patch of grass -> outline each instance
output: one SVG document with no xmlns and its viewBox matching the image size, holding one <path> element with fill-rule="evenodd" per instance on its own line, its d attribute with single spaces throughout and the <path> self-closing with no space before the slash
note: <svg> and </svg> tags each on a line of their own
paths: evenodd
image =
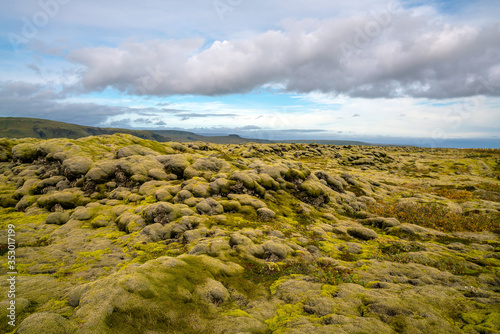
<svg viewBox="0 0 500 334">
<path fill-rule="evenodd" d="M 257 283 L 269 284 L 285 276 L 289 276 L 294 274 L 310 276 L 317 282 L 333 285 L 337 285 L 343 283 L 354 283 L 363 285 L 364 283 L 358 280 L 352 269 L 336 266 L 324 265 L 320 264 L 315 261 L 309 262 L 302 258 L 298 258 L 284 263 L 274 263 L 262 264 L 258 262 L 247 261 L 242 264 L 245 269 L 244 277 L 252 282 Z"/>
<path fill-rule="evenodd" d="M 434 194 L 459 202 L 464 202 L 470 200 L 473 196 L 473 195 L 470 191 L 466 190 L 452 189 L 441 189 L 433 191 Z"/>
<path fill-rule="evenodd" d="M 465 245 L 469 245 L 472 241 L 471 239 L 465 238 L 455 237 L 447 235 L 445 236 L 437 236 L 435 239 L 435 241 L 439 243 L 446 244 L 457 243 L 455 242 L 461 243 Z"/>
<path fill-rule="evenodd" d="M 477 184 L 477 187 L 483 190 L 485 190 L 500 193 L 500 183 L 484 182 Z"/>
<path fill-rule="evenodd" d="M 475 270 L 468 268 L 467 263 L 463 260 L 450 257 L 444 258 L 434 259 L 418 256 L 412 256 L 406 253 L 401 253 L 397 254 L 386 254 L 383 258 L 384 260 L 401 263 L 414 263 L 421 264 L 427 266 L 436 268 L 443 271 L 447 271 L 455 275 L 471 275 L 476 276 L 483 272 L 483 270 Z"/>
<path fill-rule="evenodd" d="M 385 217 L 394 217 L 403 223 L 409 223 L 448 232 L 463 231 L 479 232 L 486 231 L 491 231 L 496 233 L 500 233 L 500 213 L 472 213 L 468 215 L 459 214 L 451 210 L 447 207 L 434 203 L 417 203 L 395 202 L 378 202 L 377 204 L 368 204 L 368 210 L 373 213 Z"/>
<path fill-rule="evenodd" d="M 187 251 L 186 246 L 179 243 L 172 243 L 168 245 L 157 243 L 151 243 L 147 244 L 136 244 L 134 247 L 138 252 L 134 262 L 144 263 L 151 260 L 164 256 L 175 256 L 183 254 Z"/>
<path fill-rule="evenodd" d="M 415 242 L 404 242 L 396 240 L 379 240 L 379 248 L 382 254 L 394 255 L 402 253 L 411 252 L 416 252 L 420 251 L 424 249 L 419 243 Z"/>
</svg>

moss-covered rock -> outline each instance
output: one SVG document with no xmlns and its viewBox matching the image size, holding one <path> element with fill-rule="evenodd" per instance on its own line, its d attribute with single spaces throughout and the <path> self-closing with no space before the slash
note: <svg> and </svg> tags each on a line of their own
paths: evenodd
<svg viewBox="0 0 500 334">
<path fill-rule="evenodd" d="M 124 231 L 130 233 L 142 230 L 146 225 L 146 221 L 142 216 L 126 211 L 118 216 L 115 221 L 116 225 L 118 226 L 119 230 Z"/>
<path fill-rule="evenodd" d="M 77 328 L 75 324 L 71 322 L 67 319 L 60 315 L 55 313 L 45 312 L 40 312 L 31 315 L 22 321 L 18 328 L 17 333 L 22 334 L 67 334 L 76 333 Z"/>
<path fill-rule="evenodd" d="M 347 229 L 347 233 L 353 237 L 362 240 L 369 240 L 374 239 L 378 237 L 378 234 L 374 231 L 370 229 L 361 227 L 351 227 Z"/>
<path fill-rule="evenodd" d="M 223 284 L 218 281 L 209 278 L 204 284 L 196 288 L 196 292 L 203 301 L 207 303 L 211 303 L 217 305 L 221 304 L 227 301 L 230 296 L 228 291 Z"/>
<path fill-rule="evenodd" d="M 218 195 L 225 196 L 230 193 L 231 186 L 235 185 L 234 184 L 234 181 L 232 181 L 226 178 L 220 177 L 222 178 L 218 178 L 210 183 L 209 186 L 209 190 L 212 195 Z"/>
<path fill-rule="evenodd" d="M 272 219 L 276 216 L 276 213 L 273 211 L 267 208 L 261 208 L 257 210 L 257 212 L 258 216 L 264 221 L 268 221 Z"/>
<path fill-rule="evenodd" d="M 254 209 L 267 208 L 267 204 L 264 202 L 252 196 L 248 195 L 231 194 L 227 197 L 230 199 L 239 201 L 242 205 L 245 205 L 253 207 Z"/>
<path fill-rule="evenodd" d="M 34 143 L 22 143 L 17 145 L 12 148 L 12 156 L 13 160 L 19 160 L 19 161 L 27 163 L 32 162 L 37 159 L 38 155 L 37 145 Z"/>
<path fill-rule="evenodd" d="M 86 205 L 90 200 L 84 196 L 82 190 L 76 190 L 70 189 L 48 195 L 43 195 L 37 200 L 37 204 L 41 207 L 51 210 L 54 206 L 58 205 L 65 209 L 72 209 L 77 207 Z"/>
<path fill-rule="evenodd" d="M 158 202 L 148 206 L 142 210 L 142 214 L 147 224 L 159 223 L 163 225 L 174 221 L 182 216 L 181 206 L 175 205 L 171 203 L 165 202 Z"/>
<path fill-rule="evenodd" d="M 50 214 L 49 214 L 46 219 L 46 223 L 49 224 L 62 225 L 68 222 L 70 218 L 70 217 L 69 213 L 65 212 L 55 212 Z"/>
<path fill-rule="evenodd" d="M 149 225 L 144 228 L 142 232 L 150 238 L 152 242 L 157 242 L 165 239 L 171 236 L 168 230 L 163 225 L 159 223 L 154 223 L 156 224 Z"/>
<path fill-rule="evenodd" d="M 232 212 L 236 212 L 240 211 L 241 207 L 241 205 L 239 201 L 232 200 L 229 200 L 225 201 L 221 201 L 221 205 L 223 206 L 224 210 L 224 212 L 230 213 Z"/>
<path fill-rule="evenodd" d="M 121 148 L 116 154 L 116 158 L 118 159 L 135 155 L 147 156 L 146 155 L 158 156 L 161 154 L 157 152 L 147 147 L 146 147 L 139 145 L 132 145 Z"/>
<path fill-rule="evenodd" d="M 97 163 L 94 167 L 89 170 L 85 176 L 86 179 L 92 181 L 96 183 L 105 183 L 113 179 L 114 179 L 116 170 L 118 166 L 118 161 L 112 160 L 107 160 L 102 162 Z"/>
<path fill-rule="evenodd" d="M 63 165 L 64 173 L 70 178 L 75 179 L 81 176 L 86 174 L 91 168 L 93 164 L 93 160 L 91 158 L 84 156 L 76 156 L 68 159 L 64 160 Z"/>
<path fill-rule="evenodd" d="M 184 174 L 185 169 L 190 166 L 190 162 L 192 158 L 188 155 L 182 154 L 175 154 L 171 155 L 159 156 L 155 158 L 164 165 L 167 172 L 172 173 L 178 176 L 178 178 L 182 178 Z"/>
<path fill-rule="evenodd" d="M 201 202 L 196 205 L 196 208 L 199 213 L 205 215 L 214 215 L 221 214 L 225 211 L 223 207 L 219 202 L 212 198 L 207 198 Z"/>
</svg>

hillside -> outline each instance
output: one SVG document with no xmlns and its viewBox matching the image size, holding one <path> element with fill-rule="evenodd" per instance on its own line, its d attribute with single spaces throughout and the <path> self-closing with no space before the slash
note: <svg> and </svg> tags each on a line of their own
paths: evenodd
<svg viewBox="0 0 500 334">
<path fill-rule="evenodd" d="M 274 141 L 259 139 L 251 139 L 243 138 L 237 135 L 219 136 L 205 136 L 186 131 L 172 130 L 134 130 L 114 128 L 104 128 L 83 126 L 79 125 L 47 120 L 30 118 L 4 117 L 0 117 L 0 138 L 35 138 L 44 139 L 61 138 L 76 139 L 90 136 L 101 135 L 109 135 L 117 133 L 123 133 L 132 135 L 143 139 L 154 140 L 160 142 L 166 142 L 170 141 L 185 142 L 201 141 L 206 143 L 225 144 L 268 143 L 276 142 L 291 143 L 310 143 L 315 142 L 323 144 L 336 145 L 369 145 L 368 143 L 357 141 L 331 140 L 327 141 L 295 140 Z"/>
<path fill-rule="evenodd" d="M 202 141 L 210 143 L 219 143 L 238 144 L 252 142 L 268 142 L 268 141 L 253 139 L 247 139 L 236 136 L 202 136 L 191 132 L 174 130 L 157 130 L 153 131 L 147 130 L 134 130 L 114 128 L 104 128 L 83 126 L 79 125 L 47 120 L 30 118 L 6 117 L 0 117 L 0 138 L 30 138 L 47 139 L 60 138 L 77 139 L 90 136 L 101 135 L 111 135 L 117 133 L 122 133 L 129 134 L 144 139 L 152 140 L 160 142 L 166 142 L 170 141 L 185 142 Z"/>
<path fill-rule="evenodd" d="M 164 333 L 280 334 L 285 333 L 498 333 L 500 322 L 500 150 L 425 149 L 405 147 L 338 146 L 314 144 L 264 144 L 158 143 L 122 133 L 73 139 L 0 139 L 0 317 L 0 332 L 25 334 Z M 15 277 L 15 327 L 7 324 L 12 287 L 7 278 Z M 14 251 L 8 237 L 16 240 Z"/>
</svg>

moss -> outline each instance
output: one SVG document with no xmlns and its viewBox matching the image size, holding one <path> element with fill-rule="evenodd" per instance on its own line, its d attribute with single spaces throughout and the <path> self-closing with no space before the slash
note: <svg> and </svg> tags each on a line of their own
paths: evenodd
<svg viewBox="0 0 500 334">
<path fill-rule="evenodd" d="M 271 331 L 275 334 L 287 333 L 287 325 L 291 322 L 297 320 L 305 315 L 302 303 L 298 303 L 293 305 L 289 304 L 286 304 L 279 306 L 274 317 L 265 321 Z"/>
<path fill-rule="evenodd" d="M 243 195 L 231 194 L 227 197 L 230 199 L 239 201 L 242 205 L 246 206 L 244 205 L 250 206 L 257 210 L 258 209 L 267 207 L 266 203 L 256 198 L 249 195 Z"/>
<path fill-rule="evenodd" d="M 369 240 L 374 239 L 378 237 L 378 234 L 374 231 L 370 229 L 359 227 L 351 227 L 347 229 L 347 233 L 355 238 L 362 240 Z"/>
<path fill-rule="evenodd" d="M 92 220 L 90 224 L 93 228 L 100 228 L 108 226 L 114 221 L 114 217 L 107 215 L 99 215 L 92 219 Z"/>
<path fill-rule="evenodd" d="M 48 224 L 62 225 L 66 223 L 70 218 L 70 217 L 69 213 L 65 212 L 56 212 L 51 214 L 50 213 L 47 217 L 46 222 Z"/>
<path fill-rule="evenodd" d="M 64 160 L 63 167 L 65 174 L 73 179 L 75 179 L 85 174 L 91 169 L 93 162 L 89 157 L 83 156 L 76 156 L 71 158 Z"/>
<path fill-rule="evenodd" d="M 339 290 L 338 286 L 326 284 L 322 286 L 321 291 L 321 296 L 325 297 L 329 297 L 336 296 Z"/>
<path fill-rule="evenodd" d="M 471 324 L 474 325 L 479 324 L 483 322 L 486 316 L 487 315 L 483 313 L 469 312 L 467 313 L 462 313 L 461 316 L 462 320 L 466 322 L 467 324 Z"/>
<path fill-rule="evenodd" d="M 37 201 L 37 204 L 41 207 L 51 210 L 55 205 L 58 205 L 65 209 L 72 209 L 87 204 L 90 200 L 84 197 L 82 191 L 78 190 L 74 191 L 70 190 L 65 190 L 67 191 L 57 192 L 53 194 L 41 196 Z"/>
<path fill-rule="evenodd" d="M 207 198 L 201 202 L 196 205 L 196 208 L 199 213 L 205 215 L 213 215 L 222 214 L 224 211 L 223 207 L 219 202 L 212 198 Z"/>
<path fill-rule="evenodd" d="M 17 145 L 12 148 L 12 157 L 14 160 L 18 160 L 22 162 L 33 162 L 38 156 L 38 152 L 36 143 L 22 143 Z"/>
<path fill-rule="evenodd" d="M 135 155 L 139 155 L 143 156 L 150 155 L 156 156 L 160 154 L 152 149 L 145 147 L 141 145 L 132 145 L 121 148 L 116 154 L 116 158 L 121 159 L 119 158 L 127 157 Z"/>
<path fill-rule="evenodd" d="M 225 316 L 234 317 L 250 317 L 250 315 L 246 312 L 240 309 L 235 309 L 228 311 L 221 314 L 221 315 Z"/>
<path fill-rule="evenodd" d="M 160 156 L 156 159 L 163 164 L 167 172 L 177 175 L 177 177 L 182 178 L 184 174 L 185 169 L 190 166 L 190 162 L 191 158 L 189 155 L 181 154 L 174 154 L 172 155 Z"/>
<path fill-rule="evenodd" d="M 263 221 L 267 221 L 271 220 L 275 218 L 276 214 L 275 212 L 267 208 L 261 208 L 257 210 L 257 214 Z"/>
<path fill-rule="evenodd" d="M 240 202 L 234 200 L 231 200 L 227 201 L 222 201 L 221 204 L 223 206 L 224 210 L 224 212 L 228 213 L 232 212 L 236 212 L 240 211 L 241 207 L 241 206 Z"/>
<path fill-rule="evenodd" d="M 74 324 L 62 316 L 58 314 L 46 312 L 40 312 L 32 315 L 25 319 L 19 326 L 17 333 L 22 334 L 62 334 L 75 333 L 77 328 Z"/>
</svg>

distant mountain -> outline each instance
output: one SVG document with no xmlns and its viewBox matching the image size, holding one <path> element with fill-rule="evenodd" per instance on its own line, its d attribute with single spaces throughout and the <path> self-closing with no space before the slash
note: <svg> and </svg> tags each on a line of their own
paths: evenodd
<svg viewBox="0 0 500 334">
<path fill-rule="evenodd" d="M 134 130 L 115 128 L 106 128 L 83 126 L 74 124 L 34 118 L 8 117 L 0 117 L 0 138 L 31 138 L 44 139 L 61 138 L 76 139 L 89 136 L 102 135 L 109 135 L 117 133 L 124 133 L 133 135 L 140 138 L 162 142 L 174 141 L 181 142 L 186 142 L 199 141 L 222 144 L 241 144 L 250 142 L 265 143 L 270 143 L 270 141 L 242 138 L 236 135 L 226 136 L 202 136 L 188 131 L 166 130 Z"/>
<path fill-rule="evenodd" d="M 76 139 L 90 136 L 103 135 L 109 135 L 117 133 L 124 133 L 133 135 L 139 138 L 161 142 L 175 141 L 180 142 L 187 142 L 200 141 L 218 144 L 241 144 L 253 142 L 254 143 L 303 143 L 308 144 L 312 143 L 332 145 L 372 145 L 367 143 L 359 141 L 333 140 L 290 140 L 274 141 L 258 139 L 251 139 L 243 138 L 235 134 L 224 136 L 209 136 L 199 135 L 192 132 L 175 130 L 134 130 L 115 128 L 107 128 L 93 127 L 55 121 L 33 118 L 11 117 L 0 117 L 0 138 L 31 138 L 44 139 L 61 138 Z"/>
<path fill-rule="evenodd" d="M 314 144 L 329 145 L 355 145 L 376 146 L 387 146 L 385 145 L 378 145 L 364 142 L 360 141 L 338 140 L 283 140 L 278 142 L 283 143 L 296 143 L 309 144 L 316 143 Z"/>
</svg>

